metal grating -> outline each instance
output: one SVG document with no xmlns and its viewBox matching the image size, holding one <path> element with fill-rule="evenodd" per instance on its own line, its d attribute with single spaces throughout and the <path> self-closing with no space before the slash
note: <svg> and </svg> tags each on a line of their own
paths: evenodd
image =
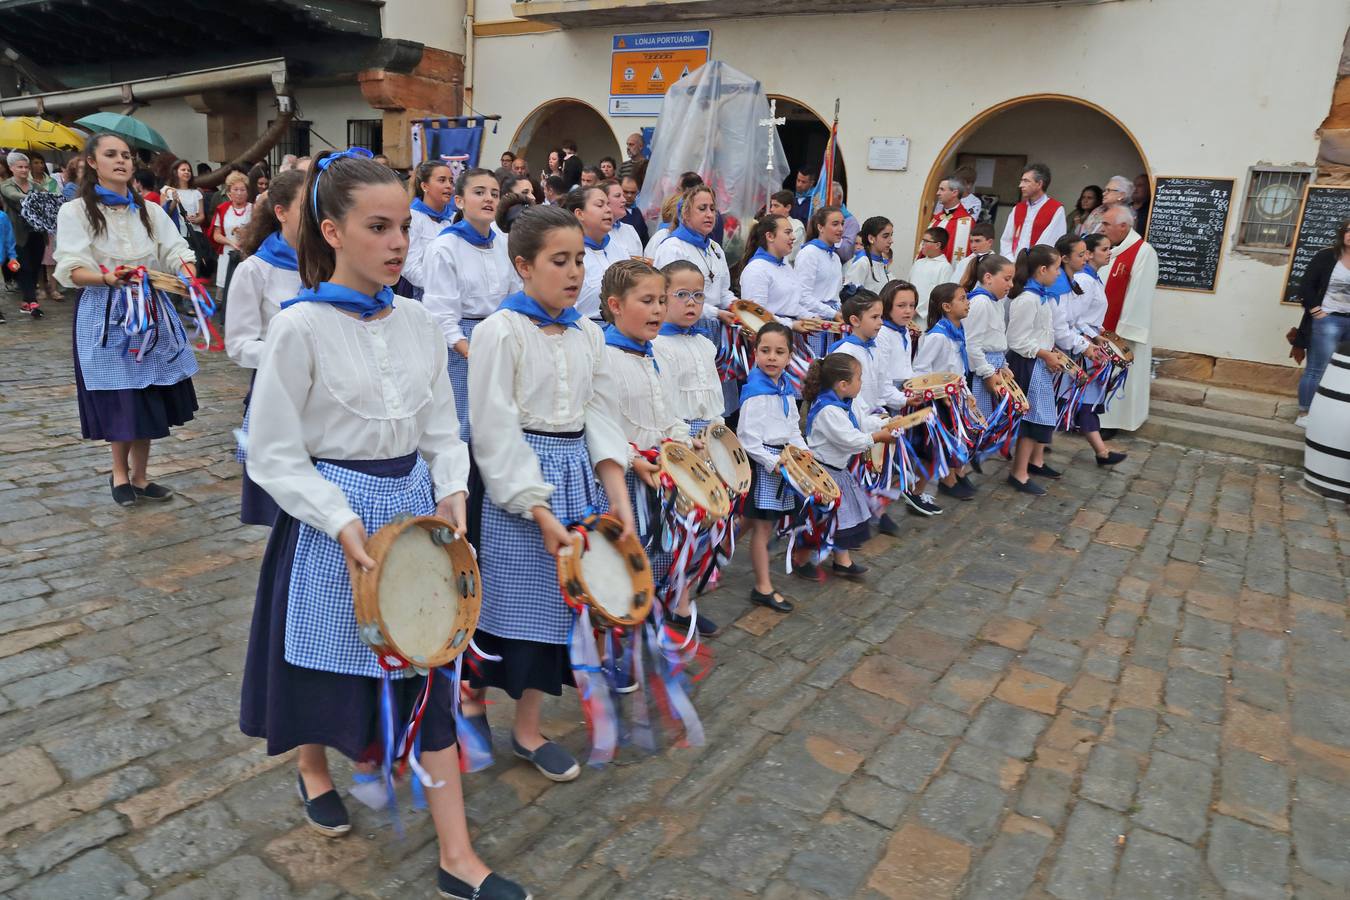
<svg viewBox="0 0 1350 900">
<path fill-rule="evenodd" d="M 1238 247 L 1266 251 L 1281 251 L 1292 248 L 1302 196 L 1313 172 L 1312 168 L 1290 167 L 1255 167 L 1250 167 L 1247 189 L 1238 230 Z"/>
<path fill-rule="evenodd" d="M 273 172 L 278 171 L 283 157 L 288 154 L 299 156 L 310 155 L 311 121 L 293 121 L 290 126 L 269 152 L 269 163 Z M 268 121 L 268 127 L 272 127 L 273 121 Z"/>
<path fill-rule="evenodd" d="M 378 155 L 383 152 L 382 143 L 382 136 L 383 124 L 382 119 L 362 119 L 358 120 L 347 120 L 347 147 L 363 147 Z"/>
</svg>

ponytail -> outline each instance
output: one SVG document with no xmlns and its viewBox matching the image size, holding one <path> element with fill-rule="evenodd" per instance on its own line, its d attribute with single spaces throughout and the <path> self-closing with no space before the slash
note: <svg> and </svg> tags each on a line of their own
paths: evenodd
<svg viewBox="0 0 1350 900">
<path fill-rule="evenodd" d="M 292 169 L 280 173 L 269 183 L 267 191 L 267 202 L 255 210 L 244 235 L 240 242 L 240 252 L 245 257 L 253 255 L 266 238 L 273 233 L 281 230 L 281 224 L 275 213 L 276 206 L 289 209 L 299 195 L 304 185 L 305 173 Z"/>
<path fill-rule="evenodd" d="M 846 324 L 852 326 L 852 320 L 855 316 L 860 318 L 874 305 L 880 302 L 879 296 L 868 290 L 846 285 L 841 294 L 841 313 Z M 854 288 L 851 293 L 847 293 L 850 288 Z"/>
<path fill-rule="evenodd" d="M 762 249 L 766 249 L 766 244 L 768 237 L 776 232 L 782 222 L 786 221 L 787 217 L 773 214 L 767 214 L 760 217 L 754 224 L 745 245 L 745 251 L 740 261 L 733 269 L 731 276 L 738 286 L 740 276 L 753 257 L 755 253 Z"/>
<path fill-rule="evenodd" d="M 933 288 L 930 294 L 927 319 L 927 329 L 930 330 L 934 327 L 945 317 L 944 306 L 953 302 L 962 287 L 952 282 L 948 282 L 937 285 Z"/>
<path fill-rule="evenodd" d="M 372 160 L 368 151 L 354 148 L 340 152 L 331 151 L 317 155 L 307 173 L 296 249 L 302 285 L 311 289 L 332 277 L 336 263 L 335 251 L 322 234 L 323 220 L 343 221 L 353 205 L 353 195 L 358 188 L 389 183 L 404 188 L 393 170 Z"/>
<path fill-rule="evenodd" d="M 849 354 L 837 352 L 813 360 L 804 378 L 801 393 L 801 427 L 804 432 L 811 407 L 820 394 L 829 389 L 837 382 L 849 380 L 861 370 L 861 362 Z"/>
<path fill-rule="evenodd" d="M 804 240 L 808 241 L 818 238 L 821 230 L 831 214 L 836 213 L 842 213 L 841 207 L 828 205 L 819 208 L 812 214 L 806 226 Z"/>
<path fill-rule="evenodd" d="M 1038 244 L 1019 252 L 1015 266 L 1014 282 L 1009 294 L 1010 298 L 1018 296 L 1025 290 L 1027 283 L 1033 279 L 1036 272 L 1043 268 L 1054 264 L 1059 258 L 1059 254 L 1054 247 L 1044 244 Z"/>
<path fill-rule="evenodd" d="M 982 285 L 985 275 L 996 275 L 1006 267 L 1014 265 L 1011 261 L 999 254 L 991 252 L 979 256 L 969 265 L 967 275 L 960 286 L 968 292 L 973 290 L 975 286 Z"/>
</svg>

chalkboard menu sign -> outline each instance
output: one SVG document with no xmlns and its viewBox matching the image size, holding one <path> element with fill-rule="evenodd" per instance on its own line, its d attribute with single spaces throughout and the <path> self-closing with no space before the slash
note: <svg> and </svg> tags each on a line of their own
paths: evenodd
<svg viewBox="0 0 1350 900">
<path fill-rule="evenodd" d="M 1158 285 L 1179 289 L 1210 292 L 1215 291 L 1227 220 L 1234 186 L 1233 178 L 1156 177 L 1146 238 L 1156 251 L 1159 259 Z"/>
<path fill-rule="evenodd" d="M 1304 273 L 1312 257 L 1320 250 L 1335 243 L 1337 226 L 1350 217 L 1350 187 L 1314 186 L 1310 185 L 1305 190 L 1282 300 L 1291 303 L 1301 302 L 1298 293 Z"/>
</svg>

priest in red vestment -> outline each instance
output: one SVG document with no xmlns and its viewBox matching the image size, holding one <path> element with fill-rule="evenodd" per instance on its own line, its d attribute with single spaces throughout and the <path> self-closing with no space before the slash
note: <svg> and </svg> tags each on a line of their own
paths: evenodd
<svg viewBox="0 0 1350 900">
<path fill-rule="evenodd" d="M 1103 326 L 1130 342 L 1134 353 L 1134 361 L 1123 390 L 1112 399 L 1101 419 L 1102 427 L 1132 431 L 1138 429 L 1148 416 L 1151 375 L 1151 344 L 1152 304 L 1159 272 L 1157 253 L 1133 227 L 1134 215 L 1129 206 L 1123 204 L 1111 208 L 1103 216 L 1103 232 L 1112 244 L 1110 263 L 1102 274 L 1108 304 Z"/>
<path fill-rule="evenodd" d="M 937 190 L 937 207 L 929 226 L 945 229 L 950 239 L 943 253 L 956 270 L 969 254 L 971 230 L 976 221 L 960 200 L 966 185 L 956 176 L 948 176 L 939 183 Z"/>
</svg>

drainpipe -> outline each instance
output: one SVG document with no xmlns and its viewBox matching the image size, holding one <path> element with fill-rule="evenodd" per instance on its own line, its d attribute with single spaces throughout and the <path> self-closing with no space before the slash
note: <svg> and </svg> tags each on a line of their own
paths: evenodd
<svg viewBox="0 0 1350 900">
<path fill-rule="evenodd" d="M 465 25 L 465 48 L 463 94 L 463 102 L 464 108 L 459 112 L 463 115 L 469 115 L 473 108 L 473 95 L 474 85 L 476 0 L 466 0 Z"/>
</svg>

